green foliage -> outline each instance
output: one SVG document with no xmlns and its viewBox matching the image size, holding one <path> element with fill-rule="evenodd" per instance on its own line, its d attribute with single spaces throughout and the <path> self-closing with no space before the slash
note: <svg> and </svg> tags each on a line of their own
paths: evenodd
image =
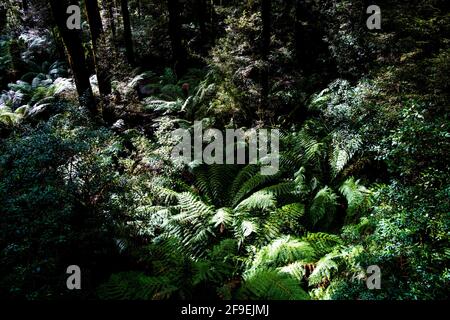
<svg viewBox="0 0 450 320">
<path fill-rule="evenodd" d="M 316 225 L 320 220 L 326 226 L 330 224 L 334 216 L 336 211 L 337 201 L 337 195 L 327 186 L 322 189 L 318 191 L 313 201 L 309 211 L 309 219 L 311 222 L 312 226 Z"/>
<path fill-rule="evenodd" d="M 360 181 L 355 181 L 353 177 L 345 181 L 343 185 L 340 187 L 339 191 L 343 194 L 346 199 L 348 204 L 347 211 L 347 219 L 351 219 L 355 217 L 358 213 L 362 213 L 366 212 L 370 209 L 371 205 L 371 191 L 366 188 L 360 184 Z"/>
<path fill-rule="evenodd" d="M 123 24 L 112 25 L 116 7 L 105 11 L 104 38 L 91 53 L 87 34 L 88 22 L 83 23 L 82 42 L 90 74 L 95 72 L 95 63 L 105 64 L 112 81 L 112 95 L 94 97 L 100 112 L 95 117 L 81 110 L 76 101 L 76 84 L 70 77 L 63 58 L 64 50 L 56 31 L 46 29 L 53 22 L 44 1 L 33 1 L 27 16 L 20 11 L 20 1 L 7 1 L 7 20 L 1 15 L 0 60 L 0 298 L 33 300 L 63 298 L 124 300 L 311 299 L 391 300 L 448 299 L 449 267 L 449 125 L 450 17 L 444 0 L 377 1 L 382 10 L 382 30 L 366 30 L 366 0 L 271 1 L 270 24 L 257 1 L 206 1 L 204 18 L 187 1 L 178 1 L 180 25 L 175 36 L 167 30 L 171 19 L 165 2 L 150 0 L 140 7 L 138 1 L 129 1 L 136 63 L 130 67 L 123 57 Z M 283 128 L 280 143 L 280 171 L 274 176 L 261 175 L 261 165 L 202 165 L 194 161 L 187 166 L 170 158 L 176 140 L 171 133 L 181 127 L 192 131 L 192 122 L 200 121 L 223 131 L 229 128 Z M 83 290 L 67 292 L 65 284 L 67 265 L 80 264 L 83 272 Z M 378 265 L 382 273 L 382 290 L 367 290 L 367 266 Z M 174 40 L 180 40 L 185 65 L 178 64 L 170 54 Z"/>
<path fill-rule="evenodd" d="M 93 128 L 87 117 L 75 108 L 66 108 L 64 113 L 55 116 L 48 122 L 33 128 L 23 128 L 2 142 L 0 155 L 0 189 L 2 238 L 0 244 L 1 252 L 0 256 L 1 264 L 0 296 L 18 297 L 30 299 L 41 299 L 66 292 L 63 285 L 64 270 L 75 261 L 85 266 L 86 274 L 100 270 L 108 265 L 109 258 L 118 254 L 111 233 L 115 228 L 111 221 L 117 218 L 114 203 L 109 201 L 113 194 L 121 188 L 117 173 L 111 166 L 113 159 L 117 153 L 110 149 L 110 145 L 114 143 L 115 138 L 106 130 Z M 58 254 L 64 251 L 71 254 Z M 91 246 L 94 241 L 97 245 Z"/>
<path fill-rule="evenodd" d="M 309 296 L 298 284 L 297 280 L 287 274 L 280 273 L 273 270 L 262 271 L 256 272 L 246 279 L 244 286 L 239 290 L 238 297 L 244 300 L 308 300 Z"/>
<path fill-rule="evenodd" d="M 233 275 L 237 261 L 235 257 L 237 252 L 237 245 L 235 241 L 228 239 L 222 241 L 207 252 L 206 259 L 194 260 L 190 259 L 183 250 L 179 242 L 172 238 L 168 238 L 143 249 L 139 254 L 144 254 L 146 260 L 151 265 L 152 277 L 141 272 L 126 272 L 112 275 L 108 281 L 99 288 L 98 293 L 101 298 L 119 300 L 156 300 L 174 298 L 190 299 L 202 297 L 211 299 L 210 294 L 217 295 L 222 294 L 224 282 L 230 281 Z M 210 292 L 211 288 L 215 289 Z"/>
</svg>

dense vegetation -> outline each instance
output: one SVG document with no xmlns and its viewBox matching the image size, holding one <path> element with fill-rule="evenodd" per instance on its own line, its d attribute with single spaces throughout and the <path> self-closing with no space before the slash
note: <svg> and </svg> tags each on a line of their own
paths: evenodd
<svg viewBox="0 0 450 320">
<path fill-rule="evenodd" d="M 450 13 L 445 0 L 374 1 L 382 10 L 382 30 L 367 29 L 367 0 L 252 0 L 246 1 L 166 0 L 77 1 L 59 0 L 10 0 L 0 6 L 0 297 L 11 299 L 396 299 L 448 299 L 450 285 L 449 200 Z M 181 164 L 169 156 L 176 142 L 170 133 L 177 128 L 192 129 L 195 120 L 213 128 L 280 128 L 280 172 L 269 177 L 261 174 L 259 165 Z M 78 265 L 82 271 L 82 290 L 67 290 L 67 266 Z M 82 16 L 81 30 L 66 28 L 68 5 L 79 4 Z M 381 291 L 367 289 L 367 266 L 378 265 L 382 273 Z"/>
</svg>

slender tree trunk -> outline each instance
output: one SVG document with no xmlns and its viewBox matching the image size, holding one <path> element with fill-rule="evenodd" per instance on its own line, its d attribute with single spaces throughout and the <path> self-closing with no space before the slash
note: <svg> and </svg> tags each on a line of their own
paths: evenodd
<svg viewBox="0 0 450 320">
<path fill-rule="evenodd" d="M 132 36 L 131 27 L 130 17 L 128 4 L 128 0 L 121 0 L 121 9 L 123 18 L 124 30 L 124 35 L 126 51 L 127 61 L 128 59 L 129 64 L 134 65 L 135 61 L 134 53 Z"/>
<path fill-rule="evenodd" d="M 301 19 L 302 13 L 302 8 L 301 1 L 303 0 L 296 0 L 295 9 L 295 27 L 294 25 L 295 33 L 295 51 L 297 62 L 300 64 L 303 59 L 302 54 L 302 23 Z"/>
<path fill-rule="evenodd" d="M 269 63 L 268 58 L 270 53 L 271 35 L 271 0 L 262 0 L 261 4 L 262 24 L 263 22 L 262 35 L 261 51 L 262 59 L 266 64 L 263 68 L 261 75 L 261 112 L 268 109 L 269 83 Z"/>
<path fill-rule="evenodd" d="M 168 0 L 169 24 L 169 34 L 171 42 L 172 50 L 172 55 L 173 63 L 175 67 L 175 71 L 179 77 L 184 73 L 186 66 L 186 54 L 183 49 L 181 37 L 181 26 L 180 19 L 179 4 L 178 0 Z"/>
<path fill-rule="evenodd" d="M 52 30 L 52 35 L 55 42 L 56 50 L 57 48 L 58 58 L 61 60 L 68 62 L 67 58 L 66 57 L 65 49 L 64 45 L 63 40 L 62 40 L 57 27 L 53 27 Z"/>
<path fill-rule="evenodd" d="M 263 25 L 262 32 L 262 52 L 264 59 L 265 57 L 266 59 L 270 52 L 271 32 L 271 0 L 262 0 L 262 21 Z"/>
<path fill-rule="evenodd" d="M 313 19 L 305 3 L 305 0 L 297 0 L 296 5 L 295 12 L 296 10 L 295 19 L 295 51 L 297 63 L 299 67 L 308 75 L 312 70 L 312 60 L 314 60 L 314 49 L 315 51 L 314 43 L 317 43 L 317 39 L 316 32 L 310 27 L 305 27 L 303 23 L 305 22 L 312 23 Z"/>
<path fill-rule="evenodd" d="M 107 14 L 107 20 L 106 18 L 107 24 L 106 29 L 110 29 L 111 31 L 112 40 L 115 47 L 116 41 L 116 26 L 114 14 L 114 1 L 112 0 L 102 0 L 102 5 Z"/>
<path fill-rule="evenodd" d="M 215 43 L 216 38 L 218 30 L 217 31 L 218 20 L 217 13 L 215 9 L 215 4 L 213 0 L 211 0 L 210 7 L 210 13 L 211 33 L 211 39 L 210 39 L 212 43 Z"/>
<path fill-rule="evenodd" d="M 111 93 L 111 86 L 108 73 L 107 61 L 100 61 L 99 46 L 99 40 L 103 33 L 103 27 L 97 0 L 85 0 L 86 11 L 90 28 L 91 37 L 94 55 L 94 62 L 96 70 L 99 89 L 100 94 L 104 96 Z"/>
<path fill-rule="evenodd" d="M 200 31 L 200 35 L 201 41 L 202 51 L 205 51 L 202 49 L 204 49 L 208 42 L 208 37 L 206 23 L 207 19 L 207 4 L 206 0 L 197 0 L 197 12 L 198 18 L 197 16 Z"/>
<path fill-rule="evenodd" d="M 7 8 L 3 6 L 5 5 L 0 4 L 0 30 L 4 30 L 7 24 Z"/>
<path fill-rule="evenodd" d="M 80 103 L 88 108 L 93 114 L 98 114 L 89 79 L 89 73 L 86 61 L 85 54 L 80 31 L 75 29 L 73 30 L 69 30 L 66 25 L 67 14 L 66 13 L 67 8 L 71 3 L 66 0 L 49 0 L 54 19 L 64 43 L 67 53 L 69 62 L 74 78 L 78 94 L 80 99 Z"/>
<path fill-rule="evenodd" d="M 96 45 L 100 37 L 103 32 L 103 27 L 101 19 L 100 12 L 98 5 L 97 0 L 84 0 L 89 24 L 92 41 Z"/>
</svg>

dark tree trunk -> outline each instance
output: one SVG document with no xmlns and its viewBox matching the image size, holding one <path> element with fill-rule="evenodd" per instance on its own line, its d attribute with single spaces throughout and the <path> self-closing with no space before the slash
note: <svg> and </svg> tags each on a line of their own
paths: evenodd
<svg viewBox="0 0 450 320">
<path fill-rule="evenodd" d="M 263 25 L 262 32 L 262 36 L 261 51 L 262 59 L 266 64 L 263 68 L 261 75 L 261 111 L 267 110 L 268 105 L 269 87 L 269 63 L 268 58 L 270 53 L 271 35 L 271 0 L 262 0 L 261 7 L 262 21 Z"/>
<path fill-rule="evenodd" d="M 175 71 L 179 77 L 184 73 L 186 66 L 186 54 L 182 45 L 181 32 L 180 13 L 179 8 L 179 4 L 178 0 L 168 0 L 169 24 L 169 36 L 171 41 L 172 51 L 172 57 Z"/>
<path fill-rule="evenodd" d="M 7 22 L 7 8 L 2 5 L 0 5 L 0 30 L 4 30 L 6 26 Z"/>
<path fill-rule="evenodd" d="M 296 59 L 299 67 L 305 71 L 308 72 L 310 68 L 309 64 L 310 56 L 310 51 L 309 47 L 313 44 L 309 43 L 311 39 L 308 31 L 303 24 L 305 22 L 309 22 L 310 18 L 308 14 L 307 9 L 304 4 L 304 0 L 297 0 L 295 10 L 295 47 Z"/>
<path fill-rule="evenodd" d="M 205 47 L 206 46 L 208 42 L 208 38 L 206 22 L 208 18 L 207 17 L 207 4 L 206 0 L 197 0 L 197 12 L 198 18 L 197 16 L 200 32 L 200 37 L 201 41 L 202 51 L 204 51 Z"/>
<path fill-rule="evenodd" d="M 130 17 L 128 4 L 128 0 L 121 0 L 121 9 L 123 18 L 124 30 L 124 38 L 125 42 L 126 52 L 127 59 L 129 64 L 134 65 L 135 61 L 132 36 L 131 27 Z"/>
<path fill-rule="evenodd" d="M 214 45 L 217 36 L 218 28 L 218 20 L 217 13 L 215 9 L 215 5 L 213 1 L 210 6 L 210 11 L 209 11 L 211 27 L 211 41 Z"/>
<path fill-rule="evenodd" d="M 100 12 L 98 5 L 97 0 L 84 0 L 85 4 L 91 36 L 93 44 L 96 45 L 100 37 L 103 32 L 103 27 L 101 19 Z"/>
<path fill-rule="evenodd" d="M 114 1 L 112 0 L 102 0 L 103 7 L 104 9 L 107 13 L 107 27 L 111 30 L 112 40 L 115 47 L 117 37 L 116 34 L 116 24 L 114 14 Z"/>
<path fill-rule="evenodd" d="M 322 50 L 327 50 L 324 46 L 321 34 L 317 27 L 317 23 L 316 19 L 305 1 L 306 0 L 297 0 L 296 6 L 295 29 L 295 50 L 298 67 L 304 71 L 306 75 L 312 74 L 316 58 Z"/>
<path fill-rule="evenodd" d="M 262 34 L 262 52 L 264 59 L 265 57 L 266 59 L 270 52 L 271 32 L 271 0 L 262 0 L 262 21 L 263 25 Z"/>
<path fill-rule="evenodd" d="M 101 61 L 99 50 L 99 40 L 103 33 L 103 27 L 97 0 L 85 0 L 86 11 L 90 28 L 91 37 L 94 54 L 94 61 L 96 70 L 99 89 L 100 94 L 104 96 L 111 93 L 111 87 L 110 78 L 108 72 L 109 69 L 107 61 Z"/>
<path fill-rule="evenodd" d="M 66 57 L 65 49 L 63 41 L 61 38 L 60 34 L 57 27 L 53 27 L 52 30 L 52 35 L 55 42 L 55 45 L 57 50 L 58 58 L 68 63 L 68 61 Z"/>
<path fill-rule="evenodd" d="M 67 53 L 69 62 L 74 78 L 78 94 L 80 99 L 80 103 L 88 108 L 93 114 L 97 113 L 96 106 L 89 79 L 89 73 L 86 61 L 85 54 L 80 31 L 75 29 L 73 30 L 69 30 L 66 25 L 66 20 L 68 17 L 66 13 L 67 8 L 71 3 L 66 0 L 50 0 L 50 4 L 54 19 L 65 46 Z"/>
</svg>

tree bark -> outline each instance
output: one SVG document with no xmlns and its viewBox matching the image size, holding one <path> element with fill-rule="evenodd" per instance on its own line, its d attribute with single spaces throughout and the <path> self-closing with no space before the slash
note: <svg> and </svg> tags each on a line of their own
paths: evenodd
<svg viewBox="0 0 450 320">
<path fill-rule="evenodd" d="M 7 8 L 3 6 L 5 5 L 0 5 L 0 30 L 4 30 L 7 24 Z"/>
<path fill-rule="evenodd" d="M 135 61 L 134 53 L 132 36 L 131 27 L 130 17 L 128 4 L 128 0 L 121 0 L 121 9 L 123 18 L 124 30 L 124 38 L 125 42 L 126 52 L 127 59 L 129 64 L 134 65 Z"/>
<path fill-rule="evenodd" d="M 268 58 L 270 53 L 271 35 L 271 0 L 262 0 L 261 4 L 262 24 L 262 36 L 261 51 L 262 59 L 266 64 L 263 68 L 261 75 L 261 111 L 267 110 L 268 105 L 269 87 L 269 63 Z"/>
<path fill-rule="evenodd" d="M 80 31 L 75 29 L 70 31 L 67 27 L 66 20 L 68 17 L 66 10 L 71 3 L 66 0 L 49 0 L 54 19 L 65 46 L 67 53 L 69 62 L 74 78 L 81 105 L 85 105 L 92 114 L 98 114 L 89 79 L 89 73 L 86 61 L 85 54 Z"/>
<path fill-rule="evenodd" d="M 182 45 L 181 32 L 180 14 L 179 9 L 179 4 L 178 0 L 168 0 L 169 26 L 169 36 L 171 41 L 172 51 L 172 58 L 176 75 L 180 76 L 184 73 L 186 66 L 186 53 L 185 53 Z"/>
<path fill-rule="evenodd" d="M 200 40 L 202 48 L 202 52 L 203 52 L 208 42 L 208 37 L 206 23 L 207 19 L 207 4 L 206 0 L 197 0 L 197 16 L 200 32 Z"/>
<path fill-rule="evenodd" d="M 100 37 L 103 32 L 103 27 L 101 19 L 100 12 L 98 5 L 97 0 L 85 0 L 85 6 L 89 24 L 92 41 L 96 45 Z"/>
<path fill-rule="evenodd" d="M 103 27 L 97 0 L 84 0 L 89 24 L 94 55 L 94 62 L 97 75 L 97 79 L 100 93 L 103 96 L 107 95 L 111 93 L 111 88 L 110 77 L 107 70 L 109 70 L 107 61 L 101 61 L 98 47 L 100 38 L 103 33 Z"/>
<path fill-rule="evenodd" d="M 211 31 L 211 43 L 213 43 L 214 44 L 216 40 L 218 31 L 218 18 L 216 10 L 214 1 L 212 1 L 210 6 L 209 17 L 210 15 Z"/>
<path fill-rule="evenodd" d="M 320 44 L 320 36 L 312 24 L 314 22 L 314 18 L 311 14 L 304 0 L 297 0 L 295 11 L 296 11 L 295 18 L 295 50 L 298 67 L 304 71 L 307 75 L 311 73 L 314 60 L 318 50 L 318 44 Z"/>
<path fill-rule="evenodd" d="M 117 40 L 116 33 L 116 26 L 114 14 L 114 1 L 112 0 L 102 0 L 102 4 L 104 9 L 107 13 L 107 26 L 106 28 L 111 30 L 112 39 L 114 46 L 116 43 L 116 38 Z"/>
</svg>

